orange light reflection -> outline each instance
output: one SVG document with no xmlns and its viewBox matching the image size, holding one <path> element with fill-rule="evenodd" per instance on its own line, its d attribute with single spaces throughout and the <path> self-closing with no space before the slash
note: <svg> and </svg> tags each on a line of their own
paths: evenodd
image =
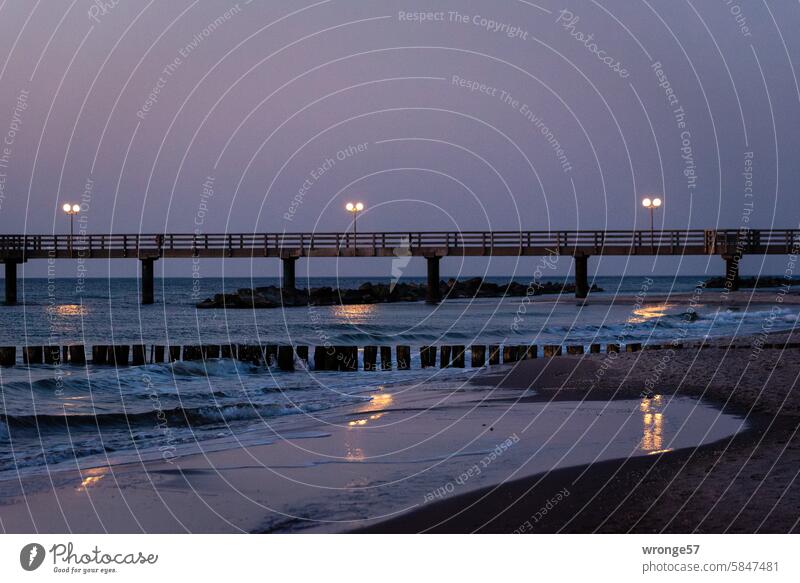
<svg viewBox="0 0 800 583">
<path fill-rule="evenodd" d="M 650 453 L 660 453 L 671 450 L 663 448 L 664 434 L 664 421 L 663 414 L 660 410 L 663 400 L 663 396 L 657 395 L 651 399 L 643 399 L 640 404 L 640 411 L 643 415 L 643 435 L 641 443 L 642 449 Z"/>
<path fill-rule="evenodd" d="M 631 316 L 627 320 L 628 323 L 636 324 L 643 323 L 649 320 L 662 317 L 666 315 L 666 311 L 674 305 L 672 304 L 666 303 L 664 304 L 660 304 L 644 305 L 633 311 Z"/>
<path fill-rule="evenodd" d="M 65 305 L 60 305 L 48 307 L 47 310 L 48 314 L 66 317 L 79 316 L 84 316 L 88 314 L 88 310 L 85 306 L 77 304 L 63 304 Z"/>
<path fill-rule="evenodd" d="M 80 485 L 76 489 L 77 492 L 83 492 L 88 491 L 89 488 L 94 486 L 102 480 L 108 472 L 107 468 L 93 468 L 83 472 L 83 478 Z"/>
</svg>

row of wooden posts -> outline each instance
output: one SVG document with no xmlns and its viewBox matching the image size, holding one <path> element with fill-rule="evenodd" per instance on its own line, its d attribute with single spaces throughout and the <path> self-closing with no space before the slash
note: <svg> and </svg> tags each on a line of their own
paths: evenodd
<svg viewBox="0 0 800 583">
<path fill-rule="evenodd" d="M 304 368 L 309 368 L 309 347 L 285 345 L 198 345 L 176 346 L 150 345 L 139 344 L 133 345 L 95 345 L 91 347 L 91 357 L 89 361 L 86 347 L 80 344 L 65 346 L 27 346 L 22 348 L 22 362 L 27 365 L 49 364 L 85 365 L 88 361 L 95 365 L 127 366 L 180 361 L 202 361 L 222 358 L 275 366 L 282 370 L 294 370 L 296 360 L 304 363 Z M 470 366 L 474 368 L 512 362 L 539 357 L 539 345 L 443 345 L 420 347 L 420 364 L 424 368 L 435 366 L 461 368 L 466 367 L 466 352 L 470 351 Z M 393 356 L 392 346 L 371 346 L 363 347 L 363 371 L 411 369 L 411 346 L 396 345 Z M 313 352 L 315 370 L 336 371 L 355 371 L 359 369 L 358 346 L 316 346 Z M 643 349 L 682 348 L 684 345 L 667 345 L 632 343 L 625 344 L 607 343 L 605 353 L 636 352 Z M 585 354 L 585 345 L 543 345 L 542 356 L 549 357 Z M 0 366 L 14 366 L 17 359 L 17 347 L 0 347 Z M 596 343 L 588 346 L 588 353 L 596 354 L 602 352 L 603 345 Z M 698 348 L 709 347 L 706 343 L 692 346 Z"/>
</svg>

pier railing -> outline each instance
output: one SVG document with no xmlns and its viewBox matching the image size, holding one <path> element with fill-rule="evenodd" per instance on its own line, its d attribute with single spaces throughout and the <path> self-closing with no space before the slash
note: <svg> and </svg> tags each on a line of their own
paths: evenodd
<svg viewBox="0 0 800 583">
<path fill-rule="evenodd" d="M 582 254 L 596 255 L 711 254 L 756 253 L 783 254 L 795 252 L 800 241 L 800 230 L 796 229 L 726 230 L 626 230 L 496 231 L 320 233 L 129 234 L 51 235 L 0 235 L 0 256 L 26 259 L 54 257 L 138 257 L 309 256 L 394 256 L 398 254 L 421 255 L 491 255 Z"/>
</svg>

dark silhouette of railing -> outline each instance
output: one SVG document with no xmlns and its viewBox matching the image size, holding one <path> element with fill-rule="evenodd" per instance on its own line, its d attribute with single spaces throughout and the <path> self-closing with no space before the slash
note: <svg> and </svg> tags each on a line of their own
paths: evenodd
<svg viewBox="0 0 800 583">
<path fill-rule="evenodd" d="M 417 256 L 442 255 L 532 255 L 553 253 L 600 255 L 657 254 L 661 255 L 750 253 L 789 254 L 800 239 L 800 229 L 767 229 L 763 230 L 690 230 L 506 231 L 319 233 L 138 234 L 47 235 L 0 235 L 0 257 L 21 259 L 83 257 L 88 258 L 162 257 L 285 256 L 394 256 L 399 252 Z"/>
</svg>

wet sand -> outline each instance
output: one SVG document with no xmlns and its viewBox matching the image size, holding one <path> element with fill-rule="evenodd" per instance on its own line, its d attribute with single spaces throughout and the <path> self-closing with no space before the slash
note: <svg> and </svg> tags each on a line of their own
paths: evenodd
<svg viewBox="0 0 800 583">
<path fill-rule="evenodd" d="M 62 467 L 47 474 L 0 481 L 0 523 L 5 532 L 339 532 L 364 527 L 419 508 L 435 508 L 436 501 L 522 476 L 595 461 L 648 455 L 672 443 L 681 448 L 700 442 L 709 443 L 739 431 L 743 421 L 690 399 L 620 399 L 613 402 L 544 403 L 520 397 L 519 390 L 456 383 L 379 391 L 369 403 L 353 408 L 342 408 L 317 419 L 283 418 L 270 425 L 285 438 L 268 443 L 239 446 L 225 438 L 221 443 L 203 442 L 203 453 L 182 456 L 168 462 L 158 459 L 96 467 L 82 471 Z M 658 428 L 647 421 L 657 415 L 665 419 Z"/>
<path fill-rule="evenodd" d="M 535 400 L 605 400 L 631 397 L 652 391 L 659 394 L 694 396 L 747 417 L 751 429 L 713 444 L 650 456 L 610 461 L 558 470 L 469 493 L 373 527 L 367 532 L 523 532 L 556 533 L 626 532 L 783 533 L 800 531 L 800 386 L 800 348 L 762 348 L 763 343 L 799 342 L 800 334 L 775 334 L 735 340 L 730 348 L 731 341 L 714 341 L 715 347 L 698 350 L 652 350 L 620 354 L 610 359 L 604 354 L 523 361 L 507 373 L 483 379 L 507 388 L 536 389 Z"/>
</svg>

